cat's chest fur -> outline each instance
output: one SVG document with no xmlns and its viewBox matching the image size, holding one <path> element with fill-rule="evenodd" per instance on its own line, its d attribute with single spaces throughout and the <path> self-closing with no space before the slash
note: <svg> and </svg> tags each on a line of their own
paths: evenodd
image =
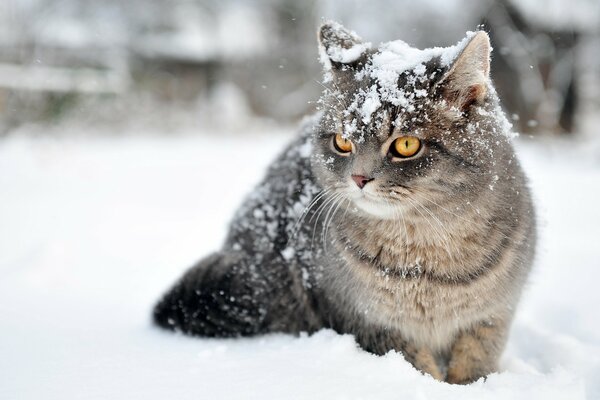
<svg viewBox="0 0 600 400">
<path fill-rule="evenodd" d="M 358 322 L 398 331 L 408 341 L 434 349 L 445 350 L 457 332 L 488 315 L 497 303 L 496 294 L 486 295 L 498 280 L 492 274 L 470 282 L 462 281 L 457 270 L 467 262 L 456 253 L 462 253 L 468 257 L 470 244 L 468 238 L 462 237 L 427 242 L 418 238 L 417 232 L 409 226 L 396 229 L 382 223 L 359 229 L 342 225 L 332 235 L 335 252 L 329 283 L 336 293 L 337 301 L 353 313 Z"/>
</svg>

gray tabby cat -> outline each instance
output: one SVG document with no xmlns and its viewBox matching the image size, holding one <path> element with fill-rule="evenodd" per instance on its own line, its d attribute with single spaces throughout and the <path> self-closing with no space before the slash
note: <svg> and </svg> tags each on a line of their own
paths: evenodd
<svg viewBox="0 0 600 400">
<path fill-rule="evenodd" d="M 319 35 L 328 88 L 323 94 L 321 112 L 304 126 L 302 133 L 270 167 L 263 182 L 251 193 L 235 216 L 223 248 L 193 266 L 157 304 L 153 316 L 159 326 L 195 335 L 214 337 L 232 337 L 274 332 L 314 332 L 325 327 L 354 335 L 360 347 L 377 354 L 398 350 L 418 369 L 450 383 L 469 383 L 494 371 L 506 341 L 513 314 L 532 263 L 535 241 L 534 213 L 525 178 L 510 143 L 511 133 L 489 77 L 490 44 L 486 32 L 472 33 L 454 47 L 417 50 L 400 41 L 385 43 L 376 49 L 336 23 L 326 23 Z"/>
</svg>

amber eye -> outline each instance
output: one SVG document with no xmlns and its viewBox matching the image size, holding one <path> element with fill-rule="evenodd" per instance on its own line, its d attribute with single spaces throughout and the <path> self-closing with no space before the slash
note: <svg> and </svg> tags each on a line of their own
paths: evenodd
<svg viewBox="0 0 600 400">
<path fill-rule="evenodd" d="M 397 157 L 402 158 L 410 157 L 416 154 L 419 150 L 421 146 L 421 142 L 417 137 L 411 136 L 403 136 L 398 138 L 393 141 L 390 147 L 390 152 L 393 157 Z"/>
<path fill-rule="evenodd" d="M 353 146 L 351 141 L 345 138 L 340 134 L 338 132 L 333 138 L 333 145 L 336 151 L 340 153 L 345 154 L 350 153 L 352 150 L 352 146 Z"/>
</svg>

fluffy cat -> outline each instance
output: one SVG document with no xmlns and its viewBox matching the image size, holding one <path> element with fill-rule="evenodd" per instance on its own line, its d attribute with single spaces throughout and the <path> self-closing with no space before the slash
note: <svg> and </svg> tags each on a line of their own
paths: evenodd
<svg viewBox="0 0 600 400">
<path fill-rule="evenodd" d="M 192 267 L 154 308 L 154 320 L 159 326 L 199 336 L 232 337 L 274 332 L 312 332 L 324 328 L 354 335 L 360 347 L 377 354 L 398 350 L 418 369 L 450 383 L 468 383 L 495 371 L 521 291 L 531 267 L 535 244 L 534 212 L 526 180 L 512 148 L 510 130 L 489 77 L 490 44 L 486 32 L 471 33 L 454 47 L 417 50 L 400 41 L 387 42 L 375 48 L 333 21 L 322 26 L 318 35 L 327 88 L 321 100 L 321 111 L 304 125 L 301 134 L 270 167 L 263 182 L 252 192 L 235 215 L 223 248 Z"/>
</svg>

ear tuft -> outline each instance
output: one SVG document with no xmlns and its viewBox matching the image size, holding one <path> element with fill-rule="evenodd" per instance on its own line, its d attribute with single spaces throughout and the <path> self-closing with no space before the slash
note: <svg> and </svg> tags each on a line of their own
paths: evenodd
<svg viewBox="0 0 600 400">
<path fill-rule="evenodd" d="M 477 103 L 482 104 L 486 95 L 490 69 L 490 56 L 491 48 L 489 38 L 486 32 L 480 31 L 473 35 L 458 57 L 455 60 L 450 69 L 440 83 L 443 87 L 443 94 L 446 100 L 463 111 L 467 111 L 470 106 Z"/>
<path fill-rule="evenodd" d="M 338 68 L 343 64 L 351 64 L 359 59 L 366 50 L 370 47 L 370 43 L 364 43 L 360 37 L 354 32 L 347 29 L 337 22 L 331 21 L 327 21 L 319 30 L 319 37 L 321 60 L 326 69 Z"/>
</svg>

